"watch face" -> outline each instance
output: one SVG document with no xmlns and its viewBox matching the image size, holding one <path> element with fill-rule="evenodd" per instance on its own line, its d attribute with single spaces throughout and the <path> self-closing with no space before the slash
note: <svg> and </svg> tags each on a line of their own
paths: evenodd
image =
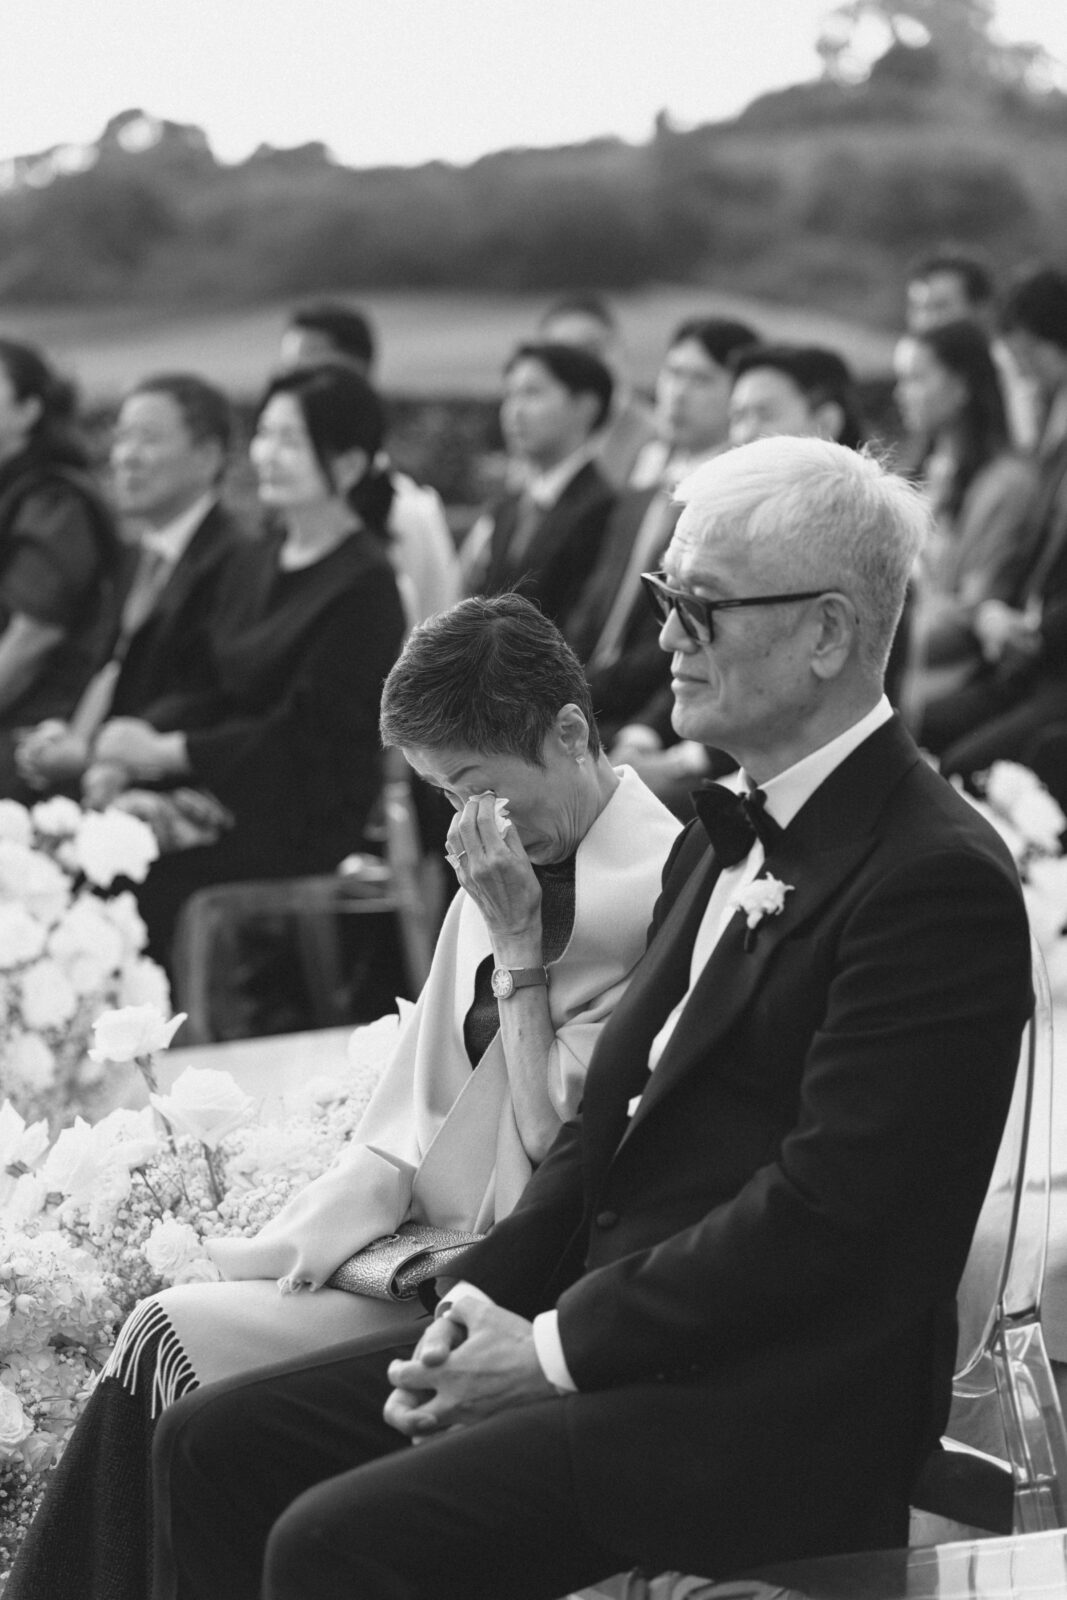
<svg viewBox="0 0 1067 1600">
<path fill-rule="evenodd" d="M 493 994 L 498 998 L 506 998 L 511 995 L 515 986 L 514 979 L 510 970 L 506 968 L 496 968 L 492 974 L 491 985 Z"/>
</svg>

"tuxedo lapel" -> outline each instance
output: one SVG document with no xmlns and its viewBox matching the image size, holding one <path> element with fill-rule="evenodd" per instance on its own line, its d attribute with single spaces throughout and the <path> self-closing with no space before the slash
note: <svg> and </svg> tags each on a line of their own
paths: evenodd
<svg viewBox="0 0 1067 1600">
<path fill-rule="evenodd" d="M 746 942 L 746 918 L 736 911 L 700 976 L 623 1138 L 628 1136 L 691 1069 L 707 1061 L 761 987 L 773 955 L 782 942 L 818 917 L 827 901 L 877 844 L 876 822 L 892 789 L 921 756 L 896 716 L 849 756 L 815 792 L 768 854 L 761 876 L 771 876 L 790 886 L 781 914 L 765 916 Z M 694 926 L 685 951 L 688 962 L 697 930 Z M 659 937 L 668 935 L 669 921 Z"/>
<path fill-rule="evenodd" d="M 699 860 L 637 968 L 631 982 L 601 1036 L 587 1076 L 582 1106 L 586 1164 L 593 1171 L 607 1164 L 625 1129 L 627 1103 L 646 1084 L 648 1056 L 652 1041 L 688 987 L 692 951 L 703 914 L 720 870 L 709 848 Z"/>
</svg>

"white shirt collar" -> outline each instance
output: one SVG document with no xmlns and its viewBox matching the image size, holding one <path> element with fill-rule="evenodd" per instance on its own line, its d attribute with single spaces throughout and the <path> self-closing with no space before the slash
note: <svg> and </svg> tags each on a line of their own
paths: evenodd
<svg viewBox="0 0 1067 1600">
<path fill-rule="evenodd" d="M 766 797 L 766 811 L 782 828 L 786 828 L 807 801 L 839 765 L 877 729 L 892 717 L 893 710 L 886 696 L 882 695 L 876 706 L 848 729 L 760 786 Z M 733 786 L 740 788 L 747 781 L 743 772 L 736 775 Z"/>
<path fill-rule="evenodd" d="M 140 542 L 142 546 L 162 556 L 172 566 L 177 564 L 187 548 L 197 530 L 219 497 L 213 493 L 207 493 L 199 498 L 184 511 L 161 528 L 145 530 L 141 535 Z"/>
<path fill-rule="evenodd" d="M 555 504 L 571 481 L 596 452 L 598 440 L 591 440 L 584 443 L 574 452 L 555 466 L 543 472 L 531 474 L 526 483 L 526 492 L 540 509 L 547 510 Z"/>
</svg>

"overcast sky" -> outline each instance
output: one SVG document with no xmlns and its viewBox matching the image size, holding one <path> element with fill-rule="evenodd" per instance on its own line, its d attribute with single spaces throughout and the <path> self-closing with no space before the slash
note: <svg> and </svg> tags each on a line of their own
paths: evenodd
<svg viewBox="0 0 1067 1600">
<path fill-rule="evenodd" d="M 0 0 L 0 158 L 97 138 L 109 116 L 131 107 L 203 127 L 220 159 L 240 160 L 262 141 L 283 147 L 321 139 L 347 164 L 414 163 L 437 157 L 462 163 L 501 146 L 558 144 L 608 133 L 643 141 L 661 107 L 683 125 L 731 116 L 762 91 L 817 75 L 814 40 L 830 0 Z M 1067 0 L 998 0 L 998 24 L 1005 38 L 1042 42 L 1061 61 L 1067 61 Z"/>
</svg>

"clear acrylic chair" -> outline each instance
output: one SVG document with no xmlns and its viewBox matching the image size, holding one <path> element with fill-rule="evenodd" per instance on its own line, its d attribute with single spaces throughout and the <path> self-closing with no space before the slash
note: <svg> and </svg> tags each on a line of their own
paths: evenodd
<svg viewBox="0 0 1067 1600">
<path fill-rule="evenodd" d="M 1034 1011 L 1024 1037 L 1014 1094 L 991 1183 L 978 1222 L 958 1296 L 960 1325 L 953 1407 L 946 1444 L 951 1451 L 958 1431 L 965 1442 L 975 1415 L 995 1407 L 1002 1447 L 989 1453 L 1003 1457 L 1012 1476 L 1012 1531 L 1029 1532 L 1067 1527 L 1067 1435 L 1040 1321 L 1048 1244 L 1053 1113 L 1052 1007 L 1044 960 L 1035 941 L 1033 948 Z"/>
<path fill-rule="evenodd" d="M 179 916 L 172 961 L 176 1009 L 187 1012 L 180 1043 L 187 1046 L 216 1040 L 220 985 L 225 986 L 219 956 L 231 931 L 269 918 L 292 917 L 298 957 L 314 1026 L 328 1026 L 348 1021 L 348 986 L 338 918 L 388 916 L 395 918 L 410 998 L 418 995 L 429 969 L 444 899 L 439 861 L 423 852 L 406 763 L 398 751 L 388 751 L 376 826 L 383 844 L 383 855 L 358 854 L 346 858 L 335 873 L 274 880 L 256 880 L 209 886 L 192 895 Z"/>
<path fill-rule="evenodd" d="M 1040 1322 L 1048 1238 L 1053 1100 L 1052 1008 L 1045 963 L 1036 941 L 1032 941 L 1034 1008 L 1022 1039 L 1014 1092 L 999 1150 L 959 1289 L 959 1334 L 950 1432 L 924 1471 L 917 1490 L 918 1514 L 913 1516 L 912 1544 L 929 1544 L 958 1539 L 963 1529 L 1022 1534 L 1067 1528 L 1067 1434 Z M 754 1600 L 807 1595 L 866 1595 L 864 1564 L 870 1565 L 871 1595 L 884 1592 L 874 1584 L 874 1574 L 906 1569 L 907 1552 L 883 1552 L 777 1566 L 771 1571 L 722 1583 L 681 1573 L 663 1573 L 650 1580 L 635 1572 L 616 1575 L 580 1593 L 579 1600 Z M 1000 1448 L 980 1450 L 951 1435 L 954 1427 L 973 1435 L 975 1411 L 983 1414 L 982 1438 Z M 1006 1507 L 1007 1527 L 991 1526 L 983 1514 L 992 1500 Z M 833 1586 L 842 1573 L 855 1587 L 839 1591 Z M 990 1479 L 1003 1479 L 1003 1492 L 990 1491 Z"/>
</svg>

